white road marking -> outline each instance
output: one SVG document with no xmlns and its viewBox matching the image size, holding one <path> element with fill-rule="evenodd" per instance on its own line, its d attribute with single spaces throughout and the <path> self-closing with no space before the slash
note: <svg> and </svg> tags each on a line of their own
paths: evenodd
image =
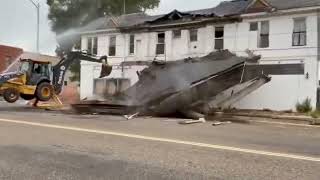
<svg viewBox="0 0 320 180">
<path fill-rule="evenodd" d="M 131 138 L 138 139 L 153 141 L 163 142 L 170 143 L 195 146 L 221 150 L 233 151 L 237 152 L 254 154 L 258 155 L 262 155 L 276 157 L 287 158 L 292 159 L 309 161 L 316 162 L 320 162 L 320 157 L 314 157 L 298 155 L 281 153 L 277 153 L 265 151 L 246 149 L 234 147 L 219 145 L 210 144 L 187 141 L 178 140 L 163 138 L 152 137 L 140 135 L 123 133 L 108 131 L 89 129 L 75 127 L 67 126 L 56 125 L 41 123 L 23 121 L 6 119 L 0 119 L 0 122 L 12 123 L 17 124 L 28 125 L 32 126 L 49 128 L 67 130 L 90 133 L 100 134 Z"/>
</svg>

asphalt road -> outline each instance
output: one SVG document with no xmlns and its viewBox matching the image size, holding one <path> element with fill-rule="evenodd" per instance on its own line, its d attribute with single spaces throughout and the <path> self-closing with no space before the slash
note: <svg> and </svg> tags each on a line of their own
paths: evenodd
<svg viewBox="0 0 320 180">
<path fill-rule="evenodd" d="M 271 124 L 230 124 L 214 127 L 209 123 L 189 125 L 179 125 L 175 119 L 140 118 L 129 121 L 125 121 L 122 117 L 91 115 L 70 115 L 50 113 L 42 111 L 23 112 L 0 107 L 0 179 L 9 180 L 21 179 L 32 180 L 61 179 L 65 180 L 126 179 L 142 180 L 175 179 L 187 180 L 202 179 L 289 179 L 318 180 L 320 176 L 320 128 Z"/>
</svg>

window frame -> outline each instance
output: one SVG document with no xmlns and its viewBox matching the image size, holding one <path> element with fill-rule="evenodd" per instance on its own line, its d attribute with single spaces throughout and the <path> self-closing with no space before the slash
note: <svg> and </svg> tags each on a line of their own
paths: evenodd
<svg viewBox="0 0 320 180">
<path fill-rule="evenodd" d="M 93 55 L 97 55 L 98 53 L 98 38 L 97 37 L 93 37 L 92 52 Z"/>
<path fill-rule="evenodd" d="M 93 46 L 92 41 L 93 37 L 88 37 L 87 40 L 87 52 L 88 54 L 92 54 L 92 48 Z"/>
<path fill-rule="evenodd" d="M 297 18 L 294 18 L 293 20 L 293 24 L 292 41 L 292 46 L 295 47 L 307 46 L 307 18 L 305 17 L 301 17 Z M 304 22 L 305 29 L 304 30 L 295 32 L 295 29 L 297 21 L 301 21 L 302 19 Z M 297 34 L 298 36 L 298 42 L 299 43 L 295 44 L 295 39 Z M 304 36 L 304 40 L 305 41 L 301 42 L 302 38 L 302 34 Z"/>
<path fill-rule="evenodd" d="M 112 57 L 116 56 L 116 51 L 117 53 L 116 49 L 116 45 L 117 37 L 116 35 L 111 35 L 113 36 L 109 36 L 109 40 L 108 53 L 109 56 Z M 115 39 L 114 40 L 114 41 L 111 40 Z M 114 51 L 111 50 L 113 49 Z M 115 43 L 112 43 L 113 42 Z"/>
<path fill-rule="evenodd" d="M 157 34 L 157 38 L 156 51 L 156 55 L 163 55 L 167 52 L 164 51 L 166 51 L 165 46 L 165 42 L 166 36 L 165 32 L 158 32 Z M 163 37 L 164 38 L 159 38 L 161 34 L 162 35 L 163 33 Z M 162 40 L 163 39 L 163 42 Z"/>
<path fill-rule="evenodd" d="M 225 30 L 224 26 L 218 26 L 214 28 L 214 43 L 215 41 L 214 45 L 214 49 L 216 50 L 220 50 L 224 49 L 224 34 L 225 36 L 224 31 Z M 217 34 L 218 30 L 217 32 L 218 29 L 222 29 L 221 33 L 222 31 L 222 36 L 219 36 L 218 38 Z M 217 41 L 222 41 L 222 43 L 219 44 L 221 44 L 222 44 L 222 48 L 220 48 L 216 45 L 218 44 Z"/>
<path fill-rule="evenodd" d="M 98 53 L 98 37 L 96 36 L 89 36 L 91 37 L 87 37 L 87 53 L 93 55 L 97 55 Z"/>
<path fill-rule="evenodd" d="M 129 37 L 129 55 L 134 55 L 135 53 L 135 35 L 133 34 L 132 33 Z"/>
<path fill-rule="evenodd" d="M 258 48 L 262 49 L 267 48 L 271 47 L 270 46 L 270 21 L 268 20 L 264 21 L 260 21 L 259 24 L 259 33 L 258 44 Z M 263 33 L 262 30 L 262 24 L 265 22 L 267 22 L 268 26 L 268 31 L 267 33 Z M 267 44 L 265 45 L 262 44 L 262 42 L 267 42 Z M 261 40 L 265 38 L 268 41 L 262 41 L 264 40 Z"/>
<path fill-rule="evenodd" d="M 198 29 L 189 29 L 189 38 L 190 42 L 198 42 Z"/>
</svg>

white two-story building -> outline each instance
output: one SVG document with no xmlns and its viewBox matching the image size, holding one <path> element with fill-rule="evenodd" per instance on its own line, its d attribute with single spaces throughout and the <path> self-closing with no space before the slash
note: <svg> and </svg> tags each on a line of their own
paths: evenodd
<svg viewBox="0 0 320 180">
<path fill-rule="evenodd" d="M 304 64 L 305 75 L 283 75 L 273 76 L 271 81 L 233 106 L 239 108 L 250 109 L 295 110 L 295 104 L 310 97 L 313 108 L 317 103 L 317 92 L 319 81 L 319 70 L 320 36 L 319 32 L 320 22 L 320 0 L 234 0 L 220 3 L 217 7 L 187 12 L 180 12 L 175 10 L 168 14 L 155 16 L 150 16 L 141 13 L 124 15 L 119 17 L 106 17 L 98 19 L 82 29 L 81 34 L 81 40 L 82 50 L 87 50 L 94 54 L 101 55 L 108 55 L 110 64 L 115 65 L 111 77 L 119 78 L 123 77 L 131 79 L 131 83 L 135 83 L 138 79 L 136 72 L 144 68 L 139 66 L 121 67 L 120 63 L 124 61 L 144 61 L 156 59 L 175 60 L 190 57 L 203 56 L 213 51 L 227 49 L 241 56 L 246 56 L 246 50 L 250 50 L 257 54 L 263 55 L 260 64 L 286 64 L 299 63 Z M 93 63 L 81 62 L 81 98 L 93 96 L 93 80 L 99 76 L 100 65 Z"/>
</svg>

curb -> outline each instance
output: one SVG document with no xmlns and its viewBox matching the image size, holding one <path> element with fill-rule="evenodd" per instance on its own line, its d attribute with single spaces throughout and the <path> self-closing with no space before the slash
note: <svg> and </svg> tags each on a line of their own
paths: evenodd
<svg viewBox="0 0 320 180">
<path fill-rule="evenodd" d="M 233 117 L 237 119 L 239 118 L 241 119 L 245 118 L 244 121 L 247 120 L 248 122 L 253 121 L 256 119 L 263 119 L 272 122 L 284 122 L 296 124 L 318 125 L 320 124 L 320 120 L 306 116 L 296 116 L 280 115 L 276 115 L 258 114 L 253 114 L 255 115 L 248 113 L 224 113 L 224 117 Z"/>
</svg>

